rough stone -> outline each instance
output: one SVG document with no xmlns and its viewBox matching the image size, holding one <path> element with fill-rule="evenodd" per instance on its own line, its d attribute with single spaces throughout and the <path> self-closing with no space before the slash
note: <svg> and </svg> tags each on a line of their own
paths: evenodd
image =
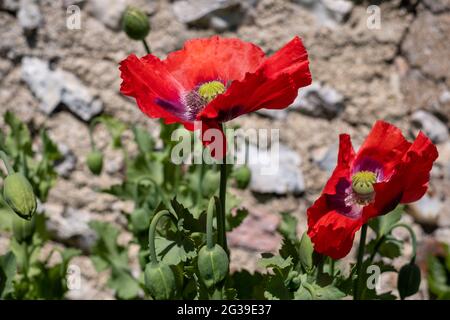
<svg viewBox="0 0 450 320">
<path fill-rule="evenodd" d="M 0 9 L 8 11 L 15 12 L 19 10 L 20 6 L 20 0 L 2 0 L 4 1 L 0 1 Z"/>
<path fill-rule="evenodd" d="M 33 93 L 40 101 L 40 108 L 45 114 L 50 115 L 60 103 L 64 104 L 66 107 L 84 121 L 88 121 L 103 111 L 103 105 L 101 101 L 93 96 L 88 88 L 74 75 L 60 69 L 52 70 L 48 62 L 34 57 L 24 57 L 22 61 L 22 78 L 28 85 Z"/>
<path fill-rule="evenodd" d="M 333 26 L 337 23 L 343 23 L 350 15 L 352 11 L 354 6 L 351 1 L 341 0 L 295 0 L 293 1 L 303 6 L 312 12 L 316 17 L 318 22 L 329 26 Z"/>
<path fill-rule="evenodd" d="M 62 159 L 55 163 L 55 170 L 58 174 L 60 176 L 64 178 L 68 178 L 73 170 L 74 172 L 77 162 L 77 158 L 73 151 L 69 149 L 67 145 L 63 144 L 58 145 L 58 151 L 62 154 Z"/>
<path fill-rule="evenodd" d="M 38 4 L 36 0 L 20 0 L 20 8 L 17 14 L 18 19 L 20 24 L 24 30 L 34 30 L 38 28 L 41 24 L 43 20 Z"/>
<path fill-rule="evenodd" d="M 336 118 L 345 108 L 343 95 L 327 85 L 323 85 L 319 82 L 316 82 L 305 88 L 300 89 L 296 99 L 290 108 L 298 111 L 306 115 L 328 119 Z"/>
<path fill-rule="evenodd" d="M 335 167 L 337 162 L 338 148 L 338 144 L 334 144 L 328 147 L 321 147 L 314 150 L 313 149 L 312 156 L 312 160 L 320 169 L 325 171 L 329 173 L 333 171 Z"/>
<path fill-rule="evenodd" d="M 288 110 L 286 109 L 280 109 L 282 110 L 274 109 L 259 109 L 256 113 L 262 116 L 277 120 L 281 120 L 286 119 L 286 118 L 288 115 Z"/>
<path fill-rule="evenodd" d="M 55 205 L 45 204 L 45 211 L 48 218 L 47 223 L 47 228 L 56 240 L 70 246 L 74 246 L 79 248 L 88 253 L 96 239 L 96 235 L 94 231 L 90 229 L 88 224 L 91 219 L 90 213 L 87 211 L 74 209 L 69 207 L 65 208 L 60 205 Z"/>
<path fill-rule="evenodd" d="M 123 13 L 126 9 L 127 4 L 125 0 L 89 0 L 87 8 L 88 12 L 105 25 L 111 29 L 116 30 L 120 29 L 121 20 Z"/>
<path fill-rule="evenodd" d="M 437 225 L 438 220 L 441 213 L 444 208 L 444 203 L 439 199 L 435 197 L 431 197 L 428 195 L 426 195 L 420 199 L 420 200 L 409 205 L 409 212 L 414 218 L 417 222 L 429 225 Z"/>
<path fill-rule="evenodd" d="M 413 126 L 417 129 L 421 130 L 435 143 L 441 143 L 447 141 L 449 137 L 448 129 L 445 124 L 432 114 L 422 110 L 419 110 L 413 114 L 411 119 Z"/>
<path fill-rule="evenodd" d="M 256 193 L 286 195 L 287 194 L 293 194 L 297 195 L 304 192 L 305 186 L 303 174 L 300 168 L 301 164 L 301 158 L 296 152 L 281 144 L 278 145 L 278 151 L 276 145 L 269 148 L 259 148 L 252 144 L 248 144 L 248 165 L 252 173 L 250 185 L 250 189 Z M 238 152 L 238 158 L 243 160 L 244 148 L 241 148 Z"/>
<path fill-rule="evenodd" d="M 424 5 L 428 8 L 434 13 L 441 13 L 445 11 L 449 11 L 450 9 L 450 0 L 423 0 Z"/>
<path fill-rule="evenodd" d="M 423 11 L 413 22 L 401 48 L 411 65 L 419 67 L 422 72 L 436 79 L 446 78 L 450 73 L 450 61 L 447 54 L 450 52 L 450 41 L 448 41 L 448 34 L 450 34 L 450 14 L 434 15 L 427 11 Z"/>
</svg>

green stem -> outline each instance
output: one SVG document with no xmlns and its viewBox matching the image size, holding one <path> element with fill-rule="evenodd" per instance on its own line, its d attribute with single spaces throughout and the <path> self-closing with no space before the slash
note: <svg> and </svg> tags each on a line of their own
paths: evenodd
<svg viewBox="0 0 450 320">
<path fill-rule="evenodd" d="M 101 122 L 100 118 L 96 117 L 89 123 L 89 129 L 88 127 L 89 132 L 89 136 L 91 147 L 92 150 L 96 150 L 96 147 L 95 142 L 93 136 L 93 132 L 96 125 Z"/>
<path fill-rule="evenodd" d="M 360 240 L 358 251 L 357 262 L 356 267 L 357 277 L 355 281 L 354 282 L 354 288 L 353 292 L 354 296 L 354 300 L 360 300 L 359 292 L 359 288 L 363 277 L 362 277 L 361 273 L 362 269 L 363 259 L 365 250 L 365 246 L 367 231 L 367 224 L 363 224 L 361 231 Z"/>
<path fill-rule="evenodd" d="M 147 54 L 151 54 L 151 51 L 149 46 L 146 40 L 144 38 L 142 41 L 145 49 L 147 53 Z"/>
<path fill-rule="evenodd" d="M 170 215 L 170 213 L 166 210 L 162 210 L 155 215 L 152 220 L 149 229 L 149 246 L 151 263 L 154 264 L 158 264 L 158 261 L 156 253 L 155 242 L 155 238 L 156 228 L 159 221 L 162 217 Z"/>
<path fill-rule="evenodd" d="M 417 241 L 416 236 L 412 228 L 408 225 L 403 223 L 400 223 L 395 225 L 388 231 L 391 232 L 394 230 L 394 229 L 403 227 L 404 228 L 409 232 L 412 240 L 412 248 L 413 246 L 412 259 L 410 259 L 414 262 L 416 257 L 417 247 Z"/>
<path fill-rule="evenodd" d="M 331 277 L 333 277 L 334 279 L 335 265 L 335 260 L 331 258 L 330 257 L 331 262 L 330 263 L 330 267 Z"/>
<path fill-rule="evenodd" d="M 3 161 L 8 173 L 8 175 L 14 174 L 15 172 L 9 160 L 9 158 L 4 151 L 0 150 L 0 157 Z"/>
<path fill-rule="evenodd" d="M 213 233 L 213 220 L 214 214 L 217 208 L 216 203 L 217 198 L 213 197 L 209 202 L 208 208 L 207 211 L 207 223 L 206 227 L 207 241 L 207 248 L 211 250 L 214 246 Z"/>
<path fill-rule="evenodd" d="M 218 218 L 217 220 L 218 224 L 218 242 L 227 253 L 228 251 L 226 235 L 226 221 L 225 223 L 226 215 L 226 197 L 227 175 L 227 166 L 224 158 L 223 161 L 220 165 L 220 191 L 219 189 L 220 208 Z"/>
</svg>

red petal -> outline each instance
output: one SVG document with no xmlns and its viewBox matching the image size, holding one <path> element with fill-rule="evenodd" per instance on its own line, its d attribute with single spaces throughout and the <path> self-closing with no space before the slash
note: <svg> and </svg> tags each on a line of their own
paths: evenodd
<svg viewBox="0 0 450 320">
<path fill-rule="evenodd" d="M 140 109 L 151 118 L 164 118 L 166 123 L 183 122 L 180 118 L 184 108 L 179 103 L 180 97 L 180 93 L 183 89 L 179 83 L 171 76 L 162 63 L 156 56 L 148 55 L 139 60 L 135 55 L 131 55 L 120 63 L 121 78 L 123 79 L 120 90 L 125 95 L 130 96 L 135 98 Z M 162 102 L 166 103 L 158 103 L 158 101 Z"/>
<path fill-rule="evenodd" d="M 201 124 L 202 133 L 201 134 L 202 143 L 207 146 L 215 149 L 211 149 L 211 156 L 219 160 L 224 158 L 226 154 L 227 150 L 226 142 L 227 143 L 225 134 L 224 133 L 221 124 L 213 121 L 207 122 L 203 121 Z M 216 140 L 220 134 L 219 146 L 215 142 L 215 138 Z M 216 130 L 218 131 L 212 132 L 209 130 Z M 214 133 L 219 133 L 217 134 Z"/>
<path fill-rule="evenodd" d="M 389 177 L 392 173 L 396 165 L 401 161 L 403 156 L 411 145 L 403 136 L 401 130 L 391 124 L 381 121 L 377 121 L 364 143 L 359 150 L 356 157 L 355 164 L 356 166 L 361 158 L 362 159 L 367 157 L 380 163 L 383 167 L 383 172 L 385 177 Z"/>
<path fill-rule="evenodd" d="M 355 234 L 362 225 L 363 223 L 362 219 L 351 219 L 329 208 L 327 199 L 327 195 L 323 195 L 307 210 L 308 218 L 308 234 L 314 244 L 315 251 L 328 256 L 334 259 L 339 259 L 345 257 L 350 251 L 352 247 Z M 313 217 L 321 217 L 317 220 L 313 219 Z"/>
<path fill-rule="evenodd" d="M 219 121 L 228 121 L 240 115 L 258 110 L 263 108 L 274 109 L 280 109 L 288 107 L 295 99 L 298 93 L 298 88 L 311 84 L 311 76 L 309 71 L 307 54 L 298 36 L 274 55 L 266 60 L 262 66 L 254 73 L 248 73 L 242 81 L 234 81 L 224 94 L 220 95 L 211 102 L 198 116 L 199 119 L 216 119 Z"/>
<path fill-rule="evenodd" d="M 255 72 L 264 60 L 264 53 L 260 48 L 253 44 L 232 38 L 222 38 L 218 36 L 204 39 L 194 39 L 186 42 L 183 49 L 169 54 L 167 58 L 164 62 L 167 68 L 172 74 L 186 89 L 191 90 L 200 84 L 206 82 L 213 80 L 222 80 L 225 84 L 229 81 L 238 80 L 242 80 L 247 72 Z"/>
</svg>

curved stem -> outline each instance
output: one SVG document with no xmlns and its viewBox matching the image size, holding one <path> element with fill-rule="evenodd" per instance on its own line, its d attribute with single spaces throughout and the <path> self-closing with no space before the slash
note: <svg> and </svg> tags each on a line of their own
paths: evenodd
<svg viewBox="0 0 450 320">
<path fill-rule="evenodd" d="M 8 175 L 14 174 L 15 172 L 9 160 L 9 158 L 5 152 L 1 150 L 0 151 L 0 157 L 3 161 L 8 173 Z"/>
<path fill-rule="evenodd" d="M 392 232 L 394 229 L 403 227 L 404 228 L 409 232 L 411 237 L 413 250 L 412 255 L 412 259 L 410 259 L 414 262 L 416 257 L 417 247 L 417 241 L 416 236 L 412 228 L 408 225 L 403 223 L 400 223 L 395 225 L 390 228 L 389 232 Z"/>
<path fill-rule="evenodd" d="M 354 282 L 354 291 L 353 289 L 354 300 L 360 300 L 359 294 L 359 290 L 360 284 L 362 280 L 362 275 L 361 275 L 363 260 L 365 250 L 365 246 L 367 231 L 367 224 L 363 224 L 361 231 L 360 240 L 359 244 L 357 261 L 356 268 L 357 277 L 355 281 Z"/>
<path fill-rule="evenodd" d="M 158 262 L 156 253 L 155 242 L 155 238 L 156 228 L 159 221 L 162 217 L 170 215 L 170 213 L 166 210 L 164 210 L 159 212 L 153 217 L 149 229 L 149 246 L 151 263 L 153 264 L 157 264 Z"/>
<path fill-rule="evenodd" d="M 209 203 L 207 211 L 207 223 L 206 227 L 207 241 L 207 248 L 211 250 L 214 246 L 213 233 L 213 220 L 214 214 L 216 211 L 216 203 L 217 199 L 218 198 L 214 197 L 209 201 Z"/>
<path fill-rule="evenodd" d="M 147 54 L 151 54 L 151 51 L 149 46 L 146 40 L 144 38 L 142 41 L 145 49 L 147 53 Z"/>
</svg>

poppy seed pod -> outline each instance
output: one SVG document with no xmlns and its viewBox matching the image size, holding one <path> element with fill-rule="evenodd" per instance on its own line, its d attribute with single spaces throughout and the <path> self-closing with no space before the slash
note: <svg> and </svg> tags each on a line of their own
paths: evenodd
<svg viewBox="0 0 450 320">
<path fill-rule="evenodd" d="M 421 278 L 421 273 L 419 267 L 412 261 L 404 266 L 400 269 L 398 276 L 398 280 L 397 285 L 398 285 L 398 289 L 401 299 L 403 299 L 414 294 L 418 292 L 420 286 Z"/>
<path fill-rule="evenodd" d="M 129 7 L 125 12 L 122 19 L 122 25 L 123 29 L 128 36 L 132 39 L 137 40 L 144 40 L 150 32 L 150 27 L 148 17 L 145 13 L 138 9 L 137 8 Z"/>
<path fill-rule="evenodd" d="M 100 151 L 96 150 L 93 150 L 88 154 L 86 162 L 88 167 L 92 174 L 97 175 L 101 173 L 103 166 L 103 155 Z"/>
<path fill-rule="evenodd" d="M 235 170 L 233 174 L 236 180 L 237 186 L 238 188 L 243 189 L 247 188 L 248 184 L 250 183 L 251 177 L 251 172 L 248 166 L 244 165 L 239 167 Z"/>
<path fill-rule="evenodd" d="M 21 218 L 14 216 L 12 220 L 12 229 L 14 237 L 18 243 L 26 242 L 30 242 L 36 228 L 36 216 L 33 216 L 30 221 L 25 220 Z"/>
<path fill-rule="evenodd" d="M 37 201 L 34 193 L 33 188 L 30 183 L 24 175 L 20 173 L 13 173 L 6 177 L 4 181 L 3 195 L 6 202 L 11 209 L 19 216 L 24 219 L 29 220 L 31 219 L 35 212 L 37 207 Z"/>
<path fill-rule="evenodd" d="M 229 265 L 229 260 L 227 254 L 223 248 L 217 244 L 210 248 L 205 246 L 199 251 L 198 258 L 198 269 L 201 277 L 207 287 L 210 288 L 225 279 L 228 273 Z"/>
<path fill-rule="evenodd" d="M 171 267 L 163 263 L 147 263 L 145 270 L 145 284 L 151 295 L 155 300 L 167 300 L 171 299 L 175 296 L 176 292 L 176 281 L 174 273 L 171 268 Z"/>
</svg>

